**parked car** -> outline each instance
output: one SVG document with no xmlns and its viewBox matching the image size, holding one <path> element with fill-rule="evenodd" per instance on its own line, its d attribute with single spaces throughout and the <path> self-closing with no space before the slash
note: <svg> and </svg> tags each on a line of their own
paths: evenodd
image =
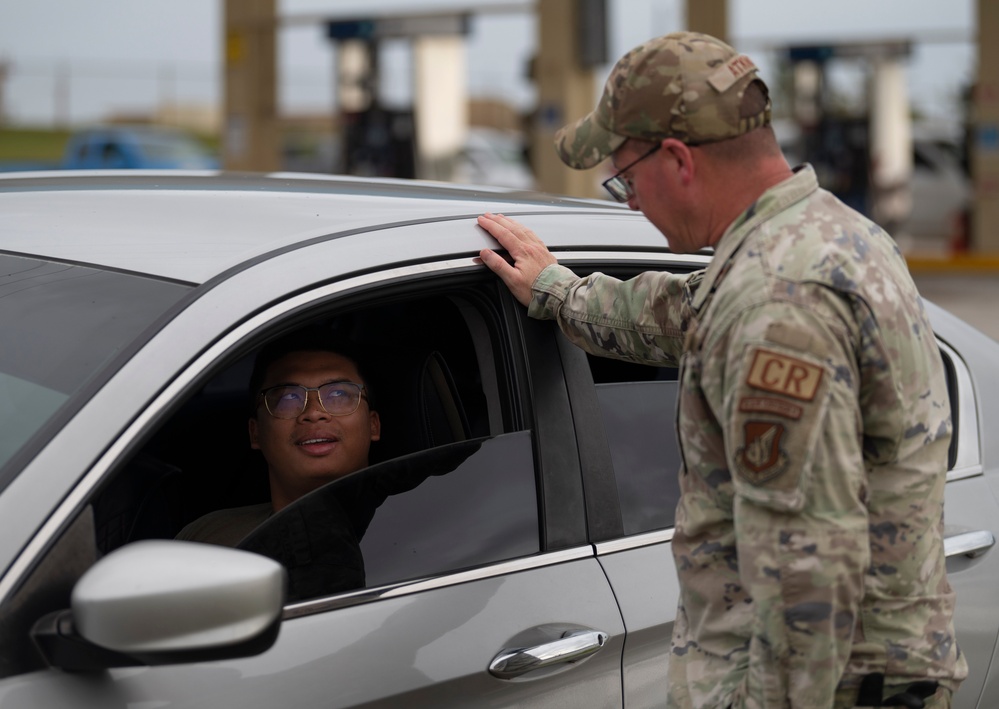
<svg viewBox="0 0 999 709">
<path fill-rule="evenodd" d="M 201 143 L 188 134 L 181 131 L 162 127 L 146 126 L 106 125 L 77 130 L 68 140 L 61 167 L 65 169 L 214 169 L 218 167 L 218 162 Z"/>
<path fill-rule="evenodd" d="M 4 709 L 113 706 L 200 707 L 514 706 L 631 707 L 660 706 L 678 590 L 671 550 L 678 453 L 673 428 L 676 371 L 592 358 L 568 343 L 552 322 L 533 321 L 475 255 L 492 241 L 474 222 L 482 211 L 503 211 L 541 233 L 562 261 L 582 273 L 598 270 L 624 277 L 650 268 L 685 272 L 708 264 L 711 254 L 677 255 L 642 216 L 606 202 L 397 181 L 277 174 L 266 177 L 172 173 L 62 173 L 0 177 L 0 422 L 0 704 Z M 348 336 L 374 354 L 368 366 L 380 403 L 383 445 L 365 476 L 397 467 L 451 466 L 380 506 L 361 541 L 366 577 L 365 587 L 282 601 L 283 567 L 247 551 L 172 540 L 176 531 L 206 511 L 267 500 L 265 474 L 246 441 L 246 380 L 254 352 L 281 334 L 318 323 Z M 957 698 L 956 707 L 994 706 L 999 699 L 996 529 L 999 525 L 999 344 L 928 303 L 948 375 L 955 427 L 946 495 L 948 569 L 958 595 L 958 636 L 972 672 Z M 298 501 L 321 499 L 339 480 Z"/>
</svg>

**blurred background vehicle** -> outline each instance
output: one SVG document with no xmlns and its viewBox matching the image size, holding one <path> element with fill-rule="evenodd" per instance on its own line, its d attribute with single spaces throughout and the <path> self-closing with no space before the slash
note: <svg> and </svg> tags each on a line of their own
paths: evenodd
<svg viewBox="0 0 999 709">
<path fill-rule="evenodd" d="M 961 250 L 967 247 L 968 231 L 968 216 L 972 200 L 972 184 L 963 162 L 963 149 L 958 137 L 930 125 L 917 123 L 913 127 L 913 168 L 911 178 L 912 205 L 910 217 L 902 225 L 897 238 L 914 240 L 913 249 L 921 250 L 951 246 Z"/>
<path fill-rule="evenodd" d="M 70 169 L 216 169 L 220 165 L 211 145 L 213 141 L 190 131 L 164 125 L 108 122 L 75 128 L 52 129 L 24 127 L 0 129 L 0 172 Z"/>
<path fill-rule="evenodd" d="M 144 126 L 106 125 L 83 129 L 74 133 L 68 141 L 61 167 L 65 169 L 216 169 L 219 161 L 202 145 L 187 133 L 164 127 Z"/>
</svg>

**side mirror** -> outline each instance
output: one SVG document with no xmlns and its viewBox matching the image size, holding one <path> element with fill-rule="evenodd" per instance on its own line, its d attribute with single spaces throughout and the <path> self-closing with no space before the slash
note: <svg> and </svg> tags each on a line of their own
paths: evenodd
<svg viewBox="0 0 999 709">
<path fill-rule="evenodd" d="M 272 646 L 279 632 L 285 585 L 285 571 L 279 563 L 256 554 L 228 548 L 188 542 L 152 540 L 133 543 L 116 550 L 90 568 L 76 584 L 71 595 L 71 609 L 48 614 L 36 623 L 31 635 L 48 663 L 61 669 L 83 671 L 134 665 L 156 665 L 235 658 L 258 654 Z"/>
</svg>

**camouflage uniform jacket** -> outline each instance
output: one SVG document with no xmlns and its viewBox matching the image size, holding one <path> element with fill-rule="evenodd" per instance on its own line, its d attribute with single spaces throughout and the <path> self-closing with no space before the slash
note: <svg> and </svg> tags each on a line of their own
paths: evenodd
<svg viewBox="0 0 999 709">
<path fill-rule="evenodd" d="M 556 319 L 568 338 L 590 352 L 653 364 L 681 364 L 677 425 L 683 460 L 673 551 L 681 587 L 669 671 L 669 705 L 676 707 L 830 707 L 836 690 L 856 685 L 868 672 L 883 672 L 890 684 L 932 678 L 955 690 L 967 671 L 952 629 L 954 596 L 946 577 L 943 543 L 943 498 L 951 429 L 947 384 L 934 336 L 899 249 L 884 231 L 819 188 L 812 168 L 808 166 L 764 194 L 726 230 L 707 269 L 693 274 L 645 273 L 625 283 L 598 273 L 582 279 L 561 266 L 548 266 L 534 283 L 531 316 Z"/>
</svg>

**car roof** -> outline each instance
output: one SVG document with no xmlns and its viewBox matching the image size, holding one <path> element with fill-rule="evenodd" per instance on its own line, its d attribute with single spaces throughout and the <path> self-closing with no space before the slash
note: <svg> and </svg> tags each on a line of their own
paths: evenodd
<svg viewBox="0 0 999 709">
<path fill-rule="evenodd" d="M 472 187 L 417 181 L 285 173 L 249 174 L 212 171 L 57 171 L 0 175 L 0 251 L 133 272 L 190 283 L 200 284 L 242 263 L 305 242 L 350 233 L 383 231 L 387 226 L 474 217 L 484 212 L 535 213 L 589 210 L 618 214 L 629 211 L 611 202 L 568 198 L 487 187 Z"/>
</svg>

